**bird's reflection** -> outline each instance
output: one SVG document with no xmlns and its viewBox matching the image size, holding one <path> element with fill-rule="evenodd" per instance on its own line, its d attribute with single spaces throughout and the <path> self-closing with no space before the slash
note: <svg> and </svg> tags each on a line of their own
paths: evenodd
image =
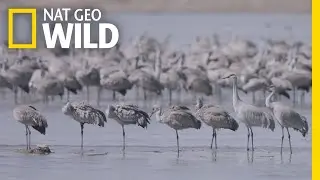
<svg viewBox="0 0 320 180">
<path fill-rule="evenodd" d="M 280 155 L 281 159 L 281 164 L 282 164 L 286 163 L 284 159 L 283 153 L 281 151 Z M 292 158 L 292 153 L 289 153 L 288 159 L 287 163 L 290 164 L 291 164 Z"/>
<path fill-rule="evenodd" d="M 212 150 L 212 161 L 216 162 L 217 160 L 217 150 Z"/>
<path fill-rule="evenodd" d="M 253 163 L 254 157 L 254 151 L 247 151 L 247 159 L 249 164 Z"/>
</svg>

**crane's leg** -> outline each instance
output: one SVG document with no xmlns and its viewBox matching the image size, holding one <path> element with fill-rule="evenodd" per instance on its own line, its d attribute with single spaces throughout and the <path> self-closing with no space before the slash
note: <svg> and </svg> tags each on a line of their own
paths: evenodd
<svg viewBox="0 0 320 180">
<path fill-rule="evenodd" d="M 70 97 L 70 91 L 67 90 L 67 101 L 69 101 Z"/>
<path fill-rule="evenodd" d="M 113 101 L 117 100 L 116 99 L 116 93 L 117 92 L 113 91 Z"/>
<path fill-rule="evenodd" d="M 83 153 L 83 135 L 84 123 L 80 123 L 81 129 L 81 153 Z"/>
<path fill-rule="evenodd" d="M 147 95 L 146 90 L 143 90 L 144 94 L 144 100 L 147 100 Z"/>
<path fill-rule="evenodd" d="M 253 132 L 251 127 L 250 126 L 251 136 L 251 141 L 252 151 L 254 151 L 253 140 Z"/>
<path fill-rule="evenodd" d="M 216 130 L 214 130 L 215 138 L 215 149 L 217 149 L 217 135 Z"/>
<path fill-rule="evenodd" d="M 296 89 L 297 88 L 293 87 L 293 103 L 294 107 L 296 103 Z"/>
<path fill-rule="evenodd" d="M 100 106 L 100 102 L 101 94 L 102 89 L 101 86 L 98 86 L 97 89 L 97 106 Z"/>
<path fill-rule="evenodd" d="M 178 100 L 177 100 L 180 105 L 181 101 L 181 95 L 182 91 L 181 88 L 178 88 L 177 93 L 178 95 L 177 96 Z"/>
<path fill-rule="evenodd" d="M 139 89 L 136 85 L 135 87 L 136 93 L 136 101 L 138 101 L 140 93 L 139 90 L 140 92 L 140 87 Z"/>
<path fill-rule="evenodd" d="M 124 154 L 125 151 L 125 132 L 124 125 L 122 125 L 123 137 L 123 145 L 122 150 Z"/>
<path fill-rule="evenodd" d="M 252 101 L 254 105 L 256 100 L 255 96 L 255 92 L 253 90 L 252 95 Z"/>
<path fill-rule="evenodd" d="M 178 158 L 180 153 L 178 152 L 180 151 L 179 148 L 179 137 L 178 132 L 176 129 L 176 133 L 177 145 L 177 156 Z"/>
<path fill-rule="evenodd" d="M 28 131 L 27 126 L 25 126 L 26 132 L 25 136 L 26 134 L 26 149 L 29 150 L 29 146 L 28 135 Z"/>
<path fill-rule="evenodd" d="M 87 92 L 87 102 L 89 102 L 89 94 L 90 94 L 89 90 L 89 86 L 86 86 Z"/>
<path fill-rule="evenodd" d="M 173 90 L 169 89 L 169 105 L 173 104 L 172 103 L 172 91 Z"/>
<path fill-rule="evenodd" d="M 212 128 L 213 132 L 212 133 L 212 137 L 211 144 L 210 148 L 213 149 L 213 141 L 215 137 L 215 130 L 216 129 Z"/>
<path fill-rule="evenodd" d="M 250 132 L 249 127 L 247 127 L 248 132 L 247 139 L 247 151 L 249 151 L 249 146 Z"/>
<path fill-rule="evenodd" d="M 27 125 L 28 135 L 29 149 L 31 149 L 31 132 L 28 126 Z"/>
<path fill-rule="evenodd" d="M 14 88 L 14 100 L 15 104 L 18 104 L 17 97 L 18 90 L 16 86 Z"/>
<path fill-rule="evenodd" d="M 305 91 L 302 91 L 300 97 L 300 104 L 302 108 L 304 104 L 304 98 L 305 100 L 304 96 L 305 98 Z"/>
<path fill-rule="evenodd" d="M 281 155 L 282 153 L 283 146 L 284 134 L 284 127 L 282 127 L 282 131 L 281 144 Z"/>
<path fill-rule="evenodd" d="M 290 133 L 288 128 L 286 128 L 287 130 L 289 142 L 290 150 L 290 154 L 292 154 L 292 149 L 291 142 L 291 138 Z"/>
</svg>

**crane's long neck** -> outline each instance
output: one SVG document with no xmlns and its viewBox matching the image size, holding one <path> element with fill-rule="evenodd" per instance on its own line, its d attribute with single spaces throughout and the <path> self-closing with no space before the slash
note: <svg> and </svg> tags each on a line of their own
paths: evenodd
<svg viewBox="0 0 320 180">
<path fill-rule="evenodd" d="M 238 94 L 237 83 L 237 78 L 235 78 L 237 77 L 233 78 L 233 106 L 237 106 L 236 105 L 240 99 Z"/>
<path fill-rule="evenodd" d="M 270 108 L 271 106 L 271 99 L 272 97 L 275 93 L 275 91 L 272 91 L 267 97 L 265 101 L 266 107 Z"/>
</svg>

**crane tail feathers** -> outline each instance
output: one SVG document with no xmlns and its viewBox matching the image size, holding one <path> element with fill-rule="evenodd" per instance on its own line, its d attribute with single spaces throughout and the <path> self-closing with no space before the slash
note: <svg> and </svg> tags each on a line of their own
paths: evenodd
<svg viewBox="0 0 320 180">
<path fill-rule="evenodd" d="M 36 125 L 32 126 L 32 127 L 39 132 L 44 135 L 46 134 L 46 126 L 44 125 Z"/>
<path fill-rule="evenodd" d="M 150 125 L 149 119 L 145 118 L 141 119 L 138 120 L 138 125 L 142 127 L 142 128 L 146 128 L 146 130 L 149 123 Z"/>
<path fill-rule="evenodd" d="M 303 127 L 299 130 L 301 133 L 304 138 L 308 132 L 309 128 L 307 121 L 307 118 L 305 116 L 301 116 L 301 117 L 303 121 Z"/>
<path fill-rule="evenodd" d="M 127 92 L 127 90 L 126 89 L 123 89 L 118 91 L 122 96 L 125 96 Z"/>
<path fill-rule="evenodd" d="M 202 125 L 201 121 L 200 120 L 196 120 L 196 126 L 195 127 L 196 129 L 200 129 Z"/>
<path fill-rule="evenodd" d="M 239 125 L 237 121 L 233 119 L 231 126 L 231 128 L 229 128 L 233 131 L 236 131 L 239 127 Z"/>
<path fill-rule="evenodd" d="M 267 128 L 271 130 L 272 131 L 274 131 L 275 127 L 275 122 L 273 117 L 272 114 L 268 113 L 269 112 L 264 112 L 265 116 L 265 119 L 263 123 L 262 122 L 262 127 L 265 128 Z"/>
<path fill-rule="evenodd" d="M 77 89 L 71 88 L 66 87 L 68 88 L 66 89 L 74 94 L 77 94 Z"/>
<path fill-rule="evenodd" d="M 30 91 L 28 84 L 27 86 L 20 86 L 22 85 L 18 86 L 24 91 L 27 93 L 31 92 Z"/>
<path fill-rule="evenodd" d="M 290 98 L 290 94 L 289 96 L 288 92 L 284 91 L 280 91 L 282 92 L 279 92 L 279 94 L 288 98 L 289 100 Z"/>
</svg>

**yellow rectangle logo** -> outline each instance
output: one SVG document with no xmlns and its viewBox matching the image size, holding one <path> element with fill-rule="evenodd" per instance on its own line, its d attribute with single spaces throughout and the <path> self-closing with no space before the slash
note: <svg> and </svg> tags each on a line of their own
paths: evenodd
<svg viewBox="0 0 320 180">
<path fill-rule="evenodd" d="M 18 49 L 35 49 L 36 47 L 37 41 L 37 22 L 36 13 L 37 15 L 36 9 L 32 8 L 23 8 L 19 9 L 16 8 L 12 9 L 8 9 L 8 47 L 9 49 L 13 48 Z M 31 29 L 31 36 L 32 34 L 31 41 L 32 39 L 31 44 L 14 44 L 13 39 L 13 29 L 14 31 L 13 22 L 13 18 L 14 14 L 19 14 L 31 14 L 31 24 L 32 22 Z"/>
</svg>

